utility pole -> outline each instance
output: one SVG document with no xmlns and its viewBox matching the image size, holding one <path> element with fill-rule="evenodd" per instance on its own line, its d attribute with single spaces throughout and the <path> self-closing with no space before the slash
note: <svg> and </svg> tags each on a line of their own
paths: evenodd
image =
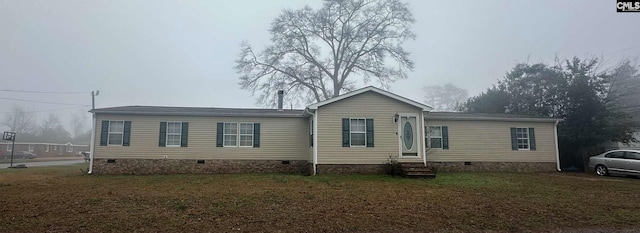
<svg viewBox="0 0 640 233">
<path fill-rule="evenodd" d="M 95 110 L 95 96 L 98 96 L 100 92 L 99 90 L 95 91 L 91 91 L 92 101 L 92 109 L 91 109 L 92 111 Z"/>
<path fill-rule="evenodd" d="M 94 157 L 94 152 L 96 128 L 96 119 L 94 109 L 95 111 L 95 96 L 99 96 L 99 90 L 95 91 L 91 91 L 92 103 L 91 114 L 92 112 L 92 130 L 91 139 L 89 159 L 89 165 L 88 174 L 91 174 L 92 172 Z"/>
</svg>

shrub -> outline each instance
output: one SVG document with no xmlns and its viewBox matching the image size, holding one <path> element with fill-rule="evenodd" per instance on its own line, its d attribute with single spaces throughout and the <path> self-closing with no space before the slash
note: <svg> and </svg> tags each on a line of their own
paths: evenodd
<svg viewBox="0 0 640 233">
<path fill-rule="evenodd" d="M 395 158 L 390 155 L 389 158 L 388 162 L 383 165 L 385 173 L 392 176 L 399 176 L 403 174 L 402 168 L 400 164 L 397 160 L 397 158 Z"/>
</svg>

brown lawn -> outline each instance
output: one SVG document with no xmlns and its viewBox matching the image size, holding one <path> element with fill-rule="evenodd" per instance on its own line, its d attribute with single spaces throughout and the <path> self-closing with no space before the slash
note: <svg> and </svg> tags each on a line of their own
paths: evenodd
<svg viewBox="0 0 640 233">
<path fill-rule="evenodd" d="M 86 165 L 75 166 L 0 170 L 0 232 L 337 232 L 422 232 L 426 231 L 455 232 L 483 231 L 510 232 L 580 231 L 594 228 L 602 231 L 640 228 L 640 179 L 621 177 L 600 177 L 584 174 L 540 173 L 439 173 L 436 179 L 427 180 L 394 178 L 382 175 L 360 176 L 334 176 L 322 175 L 314 177 L 274 174 L 238 175 L 187 175 L 119 176 L 84 175 L 81 171 Z"/>
</svg>

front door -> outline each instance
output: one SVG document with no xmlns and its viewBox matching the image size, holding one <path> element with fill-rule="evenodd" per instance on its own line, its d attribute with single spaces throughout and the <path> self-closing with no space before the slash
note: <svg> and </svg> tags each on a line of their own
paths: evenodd
<svg viewBox="0 0 640 233">
<path fill-rule="evenodd" d="M 418 156 L 418 150 L 419 146 L 418 143 L 418 137 L 417 116 L 401 116 L 399 122 L 399 130 L 400 144 L 402 156 Z"/>
</svg>

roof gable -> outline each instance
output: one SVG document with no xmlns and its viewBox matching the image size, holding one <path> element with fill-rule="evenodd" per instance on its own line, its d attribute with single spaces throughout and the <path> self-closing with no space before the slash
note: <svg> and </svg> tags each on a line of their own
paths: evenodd
<svg viewBox="0 0 640 233">
<path fill-rule="evenodd" d="M 431 111 L 432 107 L 429 106 L 398 95 L 378 88 L 371 86 L 370 86 L 350 92 L 344 94 L 330 99 L 313 104 L 308 106 L 307 109 L 315 110 L 322 106 L 323 106 L 342 100 L 358 95 L 368 92 L 372 92 L 377 93 L 390 98 L 407 104 L 419 108 L 423 111 Z"/>
</svg>

